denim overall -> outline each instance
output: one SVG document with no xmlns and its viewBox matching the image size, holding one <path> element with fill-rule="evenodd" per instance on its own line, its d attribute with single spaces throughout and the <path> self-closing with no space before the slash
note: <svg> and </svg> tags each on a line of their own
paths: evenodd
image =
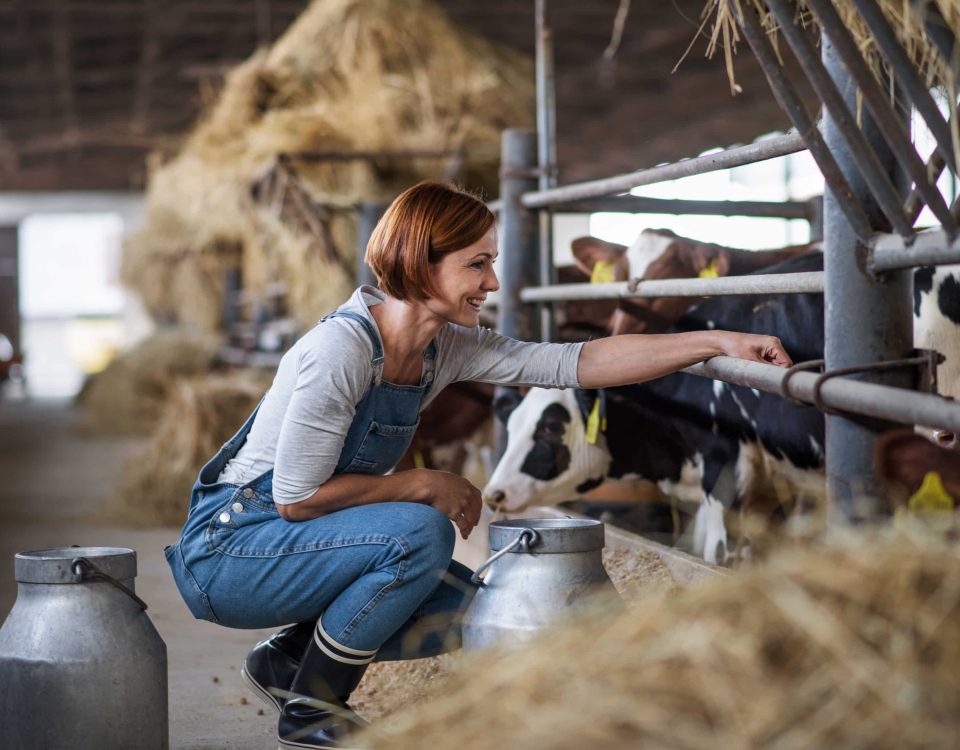
<svg viewBox="0 0 960 750">
<path fill-rule="evenodd" d="M 417 658 L 443 652 L 459 644 L 459 619 L 474 593 L 468 568 L 452 560 L 454 527 L 446 516 L 425 503 L 385 502 L 352 507 L 306 521 L 290 522 L 280 517 L 272 501 L 272 469 L 242 486 L 218 481 L 219 475 L 244 443 L 257 413 L 255 409 L 241 428 L 202 469 L 192 491 L 188 517 L 178 542 L 164 551 L 181 594 L 194 617 L 237 628 L 265 628 L 322 618 L 323 629 L 342 646 L 360 651 L 379 651 L 378 659 Z M 435 348 L 432 342 L 425 355 L 420 385 L 412 386 L 381 382 L 372 384 L 357 409 L 333 473 L 384 475 L 397 463 L 409 445 L 418 423 L 421 404 L 433 379 Z M 366 317 L 340 310 L 325 318 L 344 317 L 363 325 L 373 345 L 375 368 L 384 361 L 378 332 Z"/>
</svg>

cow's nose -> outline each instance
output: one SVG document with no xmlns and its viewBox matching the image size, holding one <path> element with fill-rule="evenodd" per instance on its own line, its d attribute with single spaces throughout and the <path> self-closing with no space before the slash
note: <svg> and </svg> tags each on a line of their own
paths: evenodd
<svg viewBox="0 0 960 750">
<path fill-rule="evenodd" d="M 505 493 L 501 490 L 497 490 L 483 497 L 484 503 L 493 510 L 499 510 L 500 506 L 505 499 Z"/>
</svg>

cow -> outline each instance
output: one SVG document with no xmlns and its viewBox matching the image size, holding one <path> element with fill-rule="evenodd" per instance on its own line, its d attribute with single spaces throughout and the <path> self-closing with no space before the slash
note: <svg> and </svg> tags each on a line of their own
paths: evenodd
<svg viewBox="0 0 960 750">
<path fill-rule="evenodd" d="M 665 229 L 644 229 L 629 247 L 587 236 L 574 239 L 571 246 L 577 266 L 586 277 L 599 280 L 622 281 L 638 278 L 651 280 L 712 276 L 747 275 L 808 252 L 815 246 L 809 243 L 770 250 L 751 251 L 727 247 L 683 237 Z M 621 300 L 613 312 L 607 323 L 607 331 L 613 335 L 628 333 L 657 333 L 674 324 L 701 299 L 694 297 L 666 297 Z M 597 273 L 597 268 L 607 269 L 606 273 Z"/>
<path fill-rule="evenodd" d="M 937 393 L 955 399 L 960 399 L 960 265 L 937 267 L 921 267 L 914 272 L 913 286 L 914 342 L 916 347 L 936 350 L 945 358 L 937 369 Z M 934 430 L 931 438 L 942 447 L 955 447 L 958 443 L 957 435 L 943 430 Z"/>
<path fill-rule="evenodd" d="M 928 506 L 937 505 L 946 510 L 952 510 L 960 506 L 960 449 L 955 447 L 950 449 L 944 448 L 910 430 L 895 430 L 881 435 L 874 447 L 875 466 L 878 476 L 885 484 L 888 490 L 902 504 L 918 501 Z"/>
<path fill-rule="evenodd" d="M 784 515 L 784 501 L 822 506 L 824 420 L 815 408 L 788 402 L 775 395 L 682 373 L 676 373 L 653 381 L 597 391 L 532 389 L 516 408 L 503 401 L 494 406 L 501 418 L 507 417 L 508 448 L 483 492 L 485 498 L 505 512 L 515 512 L 533 504 L 550 504 L 570 499 L 607 479 L 637 476 L 656 482 L 666 492 L 699 502 L 693 541 L 694 551 L 710 562 L 727 561 L 730 551 L 724 519 L 726 509 L 740 508 L 775 516 Z M 676 331 L 714 328 L 756 333 L 776 333 L 796 361 L 821 358 L 823 350 L 823 296 L 818 294 L 713 297 L 700 304 L 671 329 Z M 809 252 L 770 269 L 771 274 L 822 270 L 822 254 Z M 588 416 L 596 409 L 605 415 L 606 428 L 588 440 Z"/>
</svg>

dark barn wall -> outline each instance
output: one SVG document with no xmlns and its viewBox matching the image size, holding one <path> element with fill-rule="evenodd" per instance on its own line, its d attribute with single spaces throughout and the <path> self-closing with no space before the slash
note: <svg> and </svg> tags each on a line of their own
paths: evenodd
<svg viewBox="0 0 960 750">
<path fill-rule="evenodd" d="M 307 4 L 306 0 L 169 0 L 145 3 L 140 0 L 72 0 L 68 3 L 34 3 L 0 0 L 0 190 L 136 189 L 145 183 L 147 154 L 154 148 L 170 151 L 216 92 L 224 72 L 282 33 Z M 671 72 L 696 34 L 704 0 L 632 0 L 618 53 L 611 62 L 603 63 L 603 53 L 610 41 L 619 0 L 547 0 L 555 37 L 558 105 L 557 120 L 561 182 L 626 171 L 697 153 L 705 148 L 742 142 L 786 124 L 746 48 L 735 64 L 743 93 L 732 98 L 721 57 L 705 60 L 706 37 L 699 38 L 675 74 Z M 438 0 L 457 22 L 478 34 L 533 56 L 534 47 L 534 0 Z"/>
</svg>

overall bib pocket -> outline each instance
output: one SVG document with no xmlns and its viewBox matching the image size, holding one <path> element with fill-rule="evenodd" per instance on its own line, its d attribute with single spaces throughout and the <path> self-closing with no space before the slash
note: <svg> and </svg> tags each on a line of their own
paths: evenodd
<svg viewBox="0 0 960 750">
<path fill-rule="evenodd" d="M 370 423 L 370 427 L 355 455 L 343 473 L 385 473 L 395 466 L 408 448 L 419 423 L 419 418 L 415 424 L 401 426 L 384 424 L 374 421 Z"/>
</svg>

